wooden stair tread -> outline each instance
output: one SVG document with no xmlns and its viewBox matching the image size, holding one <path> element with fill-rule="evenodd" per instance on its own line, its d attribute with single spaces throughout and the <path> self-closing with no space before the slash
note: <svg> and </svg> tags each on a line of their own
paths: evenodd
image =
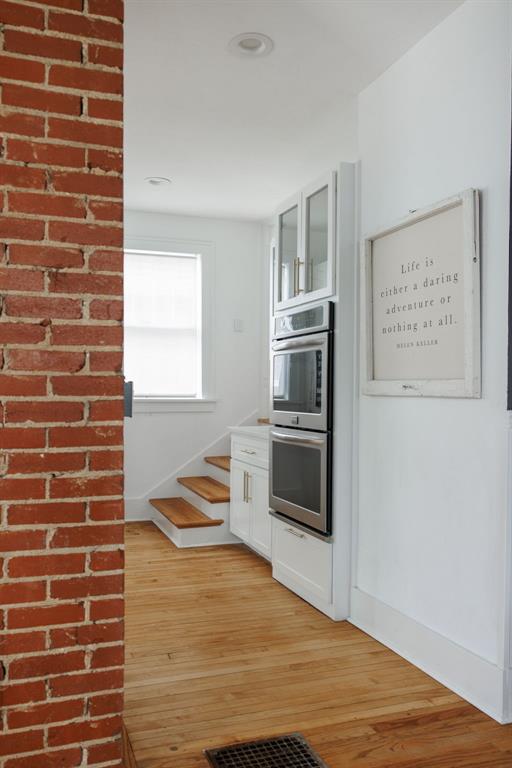
<svg viewBox="0 0 512 768">
<path fill-rule="evenodd" d="M 220 468 L 228 472 L 230 471 L 230 466 L 231 456 L 207 456 L 204 460 L 208 463 L 215 466 Z"/>
<path fill-rule="evenodd" d="M 230 501 L 230 491 L 229 487 L 209 476 L 196 476 L 194 477 L 182 477 L 177 479 L 180 484 L 192 491 L 210 503 L 225 503 Z"/>
<path fill-rule="evenodd" d="M 150 499 L 150 503 L 154 507 L 176 527 L 180 529 L 208 527 L 222 525 L 224 520 L 210 518 L 183 498 L 179 497 L 174 498 L 154 499 Z"/>
</svg>

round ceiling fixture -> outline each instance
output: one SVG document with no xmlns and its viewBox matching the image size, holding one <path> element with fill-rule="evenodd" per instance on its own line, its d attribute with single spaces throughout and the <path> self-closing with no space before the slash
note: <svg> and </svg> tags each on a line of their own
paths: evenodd
<svg viewBox="0 0 512 768">
<path fill-rule="evenodd" d="M 164 177 L 155 176 L 145 177 L 145 181 L 152 186 L 157 187 L 162 186 L 167 184 L 171 184 L 171 179 Z"/>
<path fill-rule="evenodd" d="M 260 57 L 269 55 L 273 49 L 274 44 L 271 38 L 266 35 L 259 33 L 243 33 L 234 37 L 229 43 L 228 48 L 230 52 L 239 56 Z"/>
</svg>

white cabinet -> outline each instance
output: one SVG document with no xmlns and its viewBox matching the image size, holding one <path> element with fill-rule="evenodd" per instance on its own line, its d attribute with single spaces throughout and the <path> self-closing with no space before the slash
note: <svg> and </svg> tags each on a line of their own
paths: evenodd
<svg viewBox="0 0 512 768">
<path fill-rule="evenodd" d="M 268 430 L 262 429 L 263 435 L 261 439 L 251 434 L 244 433 L 244 428 L 239 428 L 238 432 L 232 436 L 231 455 L 231 492 L 230 515 L 230 531 L 267 559 L 271 558 L 271 518 L 269 514 L 268 443 Z"/>
<path fill-rule="evenodd" d="M 333 556 L 332 543 L 313 536 L 298 528 L 279 519 L 272 518 L 272 559 L 273 577 L 319 609 L 330 615 L 332 614 L 332 560 Z"/>
<path fill-rule="evenodd" d="M 274 251 L 274 312 L 299 304 L 332 296 L 335 291 L 336 188 L 337 173 L 333 171 L 326 174 L 285 202 L 279 209 L 276 216 L 276 238 Z"/>
</svg>

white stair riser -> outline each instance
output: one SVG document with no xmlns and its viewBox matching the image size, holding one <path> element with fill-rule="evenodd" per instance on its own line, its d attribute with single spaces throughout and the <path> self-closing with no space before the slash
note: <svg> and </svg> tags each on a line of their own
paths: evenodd
<svg viewBox="0 0 512 768">
<path fill-rule="evenodd" d="M 230 483 L 230 473 L 216 466 L 205 462 L 206 472 L 209 476 L 229 487 Z"/>
<path fill-rule="evenodd" d="M 179 529 L 175 526 L 156 510 L 155 511 L 154 522 L 165 535 L 179 548 L 195 547 L 226 544 L 239 544 L 242 542 L 236 537 L 230 533 L 228 525 L 224 524 L 220 526 L 210 526 L 202 528 Z M 215 506 L 224 506 L 222 505 L 212 505 Z"/>
<path fill-rule="evenodd" d="M 222 519 L 229 523 L 229 502 L 223 503 L 212 504 L 191 491 L 182 486 L 182 490 L 181 497 L 190 503 L 211 519 Z"/>
</svg>

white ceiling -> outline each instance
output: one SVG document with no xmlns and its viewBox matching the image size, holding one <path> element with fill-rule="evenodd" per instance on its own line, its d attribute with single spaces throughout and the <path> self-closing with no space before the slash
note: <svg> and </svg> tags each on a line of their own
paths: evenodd
<svg viewBox="0 0 512 768">
<path fill-rule="evenodd" d="M 357 151 L 356 95 L 459 5 L 462 0 L 127 0 L 125 34 L 125 199 L 127 208 L 189 214 L 254 219 L 266 218 L 281 201 L 338 161 L 355 159 Z M 270 56 L 262 58 L 240 58 L 227 52 L 228 40 L 242 32 L 259 32 L 269 35 L 276 45 Z M 143 180 L 148 176 L 170 176 L 173 185 L 154 189 Z"/>
</svg>

